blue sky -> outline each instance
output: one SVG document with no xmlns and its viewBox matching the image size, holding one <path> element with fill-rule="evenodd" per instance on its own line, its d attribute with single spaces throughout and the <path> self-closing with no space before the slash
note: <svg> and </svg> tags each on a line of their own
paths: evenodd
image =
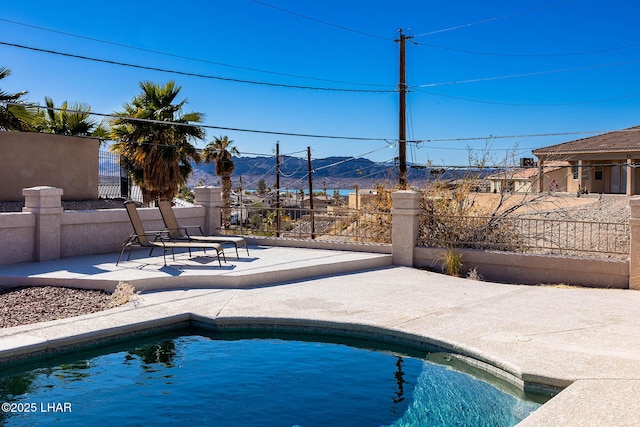
<svg viewBox="0 0 640 427">
<path fill-rule="evenodd" d="M 478 155 L 486 150 L 495 163 L 514 150 L 517 157 L 531 157 L 531 149 L 589 136 L 586 132 L 613 130 L 640 125 L 640 36 L 637 31 L 640 6 L 627 0 L 597 1 L 593 0 L 447 1 L 343 1 L 244 0 L 177 3 L 168 1 L 144 2 L 33 2 L 3 2 L 0 6 L 0 65 L 12 69 L 12 75 L 1 82 L 3 91 L 29 90 L 28 101 L 42 104 L 46 95 L 59 104 L 64 101 L 88 103 L 98 113 L 112 113 L 140 92 L 138 82 L 145 80 L 162 83 L 172 79 L 182 86 L 181 97 L 189 99 L 185 111 L 204 112 L 207 126 L 294 134 L 370 138 L 366 140 L 279 135 L 209 128 L 203 145 L 217 135 L 227 135 L 244 155 L 273 154 L 277 140 L 282 153 L 303 156 L 310 145 L 313 157 L 362 156 L 378 161 L 392 160 L 397 154 L 398 120 L 398 29 L 412 37 L 407 43 L 408 139 L 422 142 L 408 144 L 408 161 L 423 164 L 429 161 L 436 165 L 467 165 L 469 147 Z M 87 60 L 27 49 L 32 48 L 184 73 L 177 74 Z M 570 135 L 531 136 L 565 133 Z M 184 75 L 199 74 L 210 78 Z"/>
</svg>

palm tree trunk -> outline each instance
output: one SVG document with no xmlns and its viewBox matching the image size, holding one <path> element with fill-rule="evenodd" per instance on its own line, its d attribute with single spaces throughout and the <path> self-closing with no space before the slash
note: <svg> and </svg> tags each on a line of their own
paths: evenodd
<svg viewBox="0 0 640 427">
<path fill-rule="evenodd" d="M 222 177 L 222 203 L 223 207 L 222 214 L 222 224 L 225 229 L 229 229 L 231 224 L 231 198 L 232 182 L 230 174 L 224 174 Z"/>
</svg>

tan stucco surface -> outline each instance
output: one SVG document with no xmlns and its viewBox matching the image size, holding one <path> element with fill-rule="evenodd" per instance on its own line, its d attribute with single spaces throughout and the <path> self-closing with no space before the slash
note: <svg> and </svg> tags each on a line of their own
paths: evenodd
<svg viewBox="0 0 640 427">
<path fill-rule="evenodd" d="M 15 201 L 22 200 L 22 190 L 29 187 L 46 186 L 57 187 L 64 190 L 62 200 L 75 200 L 96 199 L 98 195 L 98 140 L 86 138 L 37 133 L 1 131 L 0 136 L 0 178 L 0 201 Z"/>
</svg>

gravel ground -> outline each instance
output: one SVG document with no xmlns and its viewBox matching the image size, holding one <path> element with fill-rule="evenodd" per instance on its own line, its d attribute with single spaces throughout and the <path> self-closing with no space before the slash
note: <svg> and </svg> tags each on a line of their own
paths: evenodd
<svg viewBox="0 0 640 427">
<path fill-rule="evenodd" d="M 0 289 L 0 328 L 9 327 L 72 317 L 104 310 L 117 305 L 112 295 L 101 291 L 97 291 L 48 286 L 38 287 Z M 63 209 L 68 210 L 85 210 L 123 208 L 123 200 L 117 199 L 101 199 L 99 200 L 71 201 L 62 201 Z M 7 202 L 7 200 L 0 203 L 0 212 L 21 212 L 24 205 L 24 201 Z"/>
<path fill-rule="evenodd" d="M 584 205 L 572 206 L 531 213 L 522 216 L 533 216 L 547 219 L 568 220 L 592 222 L 627 222 L 630 216 L 630 212 L 629 201 L 627 197 L 612 196 L 606 197 L 592 198 L 593 202 Z"/>
<path fill-rule="evenodd" d="M 86 290 L 47 286 L 33 287 L 5 289 L 0 288 L 0 328 L 4 328 L 77 316 L 104 310 L 114 306 L 112 295 L 101 291 Z"/>
<path fill-rule="evenodd" d="M 68 201 L 62 201 L 63 210 L 83 210 L 106 209 L 124 208 L 124 199 L 100 199 L 98 200 Z M 0 201 L 0 212 L 21 212 L 24 205 L 24 201 Z"/>
</svg>

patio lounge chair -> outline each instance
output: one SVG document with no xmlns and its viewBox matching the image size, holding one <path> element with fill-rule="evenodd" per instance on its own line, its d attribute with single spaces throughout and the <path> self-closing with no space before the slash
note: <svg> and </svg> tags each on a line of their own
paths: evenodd
<svg viewBox="0 0 640 427">
<path fill-rule="evenodd" d="M 225 235 L 204 235 L 202 229 L 199 225 L 191 226 L 180 226 L 174 213 L 171 204 L 170 200 L 159 200 L 157 203 L 166 227 L 166 230 L 171 240 L 178 241 L 205 242 L 213 242 L 222 244 L 227 243 L 233 244 L 235 248 L 237 258 L 239 258 L 238 249 L 238 245 L 244 246 L 247 252 L 247 256 L 249 256 L 249 250 L 245 239 L 239 236 Z M 195 235 L 189 233 L 188 229 L 196 229 L 200 233 Z"/>
<path fill-rule="evenodd" d="M 226 263 L 226 258 L 222 247 L 219 243 L 211 242 L 198 242 L 188 241 L 178 242 L 170 240 L 166 231 L 162 232 L 153 232 L 149 233 L 145 232 L 142 222 L 137 211 L 136 204 L 132 201 L 126 201 L 125 206 L 134 230 L 134 231 L 123 244 L 116 264 L 117 266 L 125 249 L 129 247 L 128 261 L 130 258 L 132 247 L 141 247 L 150 248 L 149 256 L 151 256 L 154 248 L 163 248 L 164 264 L 166 267 L 166 254 L 167 250 L 171 249 L 173 258 L 175 260 L 174 248 L 188 249 L 190 257 L 191 255 L 191 249 L 204 249 L 206 254 L 206 249 L 215 249 L 216 251 L 219 264 L 221 267 L 220 255 L 222 254 Z"/>
</svg>

